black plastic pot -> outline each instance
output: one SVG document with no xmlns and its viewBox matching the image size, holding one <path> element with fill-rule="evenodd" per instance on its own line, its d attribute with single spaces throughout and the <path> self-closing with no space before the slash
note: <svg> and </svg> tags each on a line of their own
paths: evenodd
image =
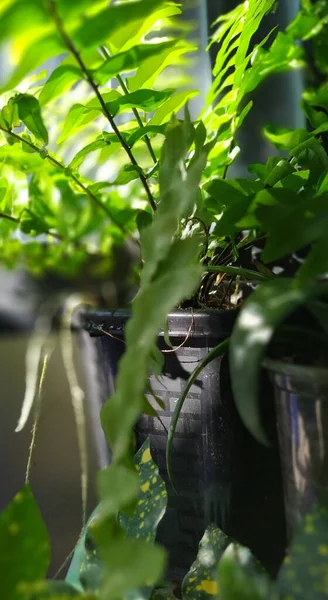
<svg viewBox="0 0 328 600">
<path fill-rule="evenodd" d="M 171 577 L 181 578 L 195 558 L 199 541 L 208 523 L 215 522 L 226 532 L 250 547 L 272 572 L 276 572 L 282 557 L 285 543 L 280 468 L 278 454 L 257 444 L 242 425 L 234 405 L 230 383 L 227 357 L 219 357 L 206 367 L 190 390 L 179 419 L 174 445 L 173 472 L 178 492 L 177 496 L 168 482 L 165 459 L 168 426 L 178 398 L 187 380 L 202 358 L 215 346 L 230 335 L 236 316 L 236 311 L 219 311 L 195 312 L 185 310 L 172 313 L 169 317 L 169 337 L 176 350 L 173 352 L 166 346 L 163 333 L 157 341 L 161 350 L 166 350 L 162 377 L 150 377 L 153 390 L 165 403 L 165 410 L 159 412 L 159 418 L 142 415 L 136 429 L 136 436 L 139 445 L 150 436 L 152 454 L 167 484 L 169 499 L 167 512 L 159 528 L 158 539 L 169 551 Z M 98 312 L 89 315 L 87 328 L 92 335 L 100 335 L 100 346 L 107 384 L 107 394 L 113 394 L 118 362 L 124 351 L 124 328 L 130 314 L 126 312 Z M 111 335 L 101 335 L 99 328 Z"/>
<path fill-rule="evenodd" d="M 277 423 L 282 469 L 288 539 L 291 540 L 296 531 L 303 516 L 328 485 L 328 369 L 301 366 L 267 359 L 264 364 L 265 368 L 270 372 L 270 377 L 274 385 L 276 403 Z"/>
</svg>

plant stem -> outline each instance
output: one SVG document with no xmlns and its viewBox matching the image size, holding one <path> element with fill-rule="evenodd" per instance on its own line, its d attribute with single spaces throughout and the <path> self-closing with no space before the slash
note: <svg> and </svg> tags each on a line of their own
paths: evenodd
<svg viewBox="0 0 328 600">
<path fill-rule="evenodd" d="M 57 13 L 54 0 L 48 0 L 49 13 L 53 19 L 59 33 L 63 41 L 67 48 L 73 55 L 80 67 L 86 79 L 96 96 L 102 109 L 103 113 L 109 122 L 114 132 L 119 140 L 122 147 L 128 156 L 132 165 L 136 167 L 139 174 L 140 180 L 146 192 L 150 204 L 154 212 L 156 209 L 156 204 L 153 197 L 147 180 L 144 174 L 140 170 L 139 166 L 130 148 L 122 136 L 117 126 L 113 117 L 108 109 L 106 104 L 99 90 L 98 86 L 92 78 L 78 51 L 70 38 L 66 32 L 59 14 Z"/>
<path fill-rule="evenodd" d="M 70 173 L 69 176 L 84 193 L 100 208 L 105 212 L 107 217 L 109 217 L 116 226 L 125 234 L 128 232 L 125 229 L 121 224 L 116 221 L 111 212 L 97 197 L 93 192 L 81 182 L 79 180 L 73 173 Z M 10 130 L 8 130 L 0 126 L 0 130 L 7 134 L 11 135 L 21 142 L 27 145 L 35 151 L 39 153 L 39 149 L 36 145 L 29 141 L 24 139 L 19 135 Z M 67 173 L 66 166 L 53 157 L 49 153 L 44 157 L 54 165 Z M 57 233 L 54 237 L 58 237 Z M 57 239 L 62 239 L 61 236 Z"/>
<path fill-rule="evenodd" d="M 10 220 L 18 224 L 19 224 L 20 220 L 19 218 L 13 216 L 6 213 L 0 212 L 0 218 L 4 218 L 5 219 Z M 43 232 L 61 241 L 63 240 L 62 236 L 61 235 L 51 231 L 47 230 L 48 231 Z M 24 142 L 25 144 L 25 139 Z"/>
<path fill-rule="evenodd" d="M 157 162 L 157 160 L 153 149 L 151 143 L 151 141 L 148 135 L 144 135 L 144 140 L 148 148 L 150 155 L 155 165 Z M 116 74 L 115 76 L 119 83 L 125 95 L 129 95 L 129 91 L 127 87 L 125 82 L 120 74 Z M 144 130 L 144 125 L 137 109 L 133 106 L 132 111 L 140 128 Z M 109 53 L 106 47 L 102 45 L 101 49 L 106 59 L 111 58 Z"/>
</svg>

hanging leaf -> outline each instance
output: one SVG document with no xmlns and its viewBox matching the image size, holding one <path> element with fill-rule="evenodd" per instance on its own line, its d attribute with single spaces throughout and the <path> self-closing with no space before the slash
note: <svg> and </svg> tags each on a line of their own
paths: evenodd
<svg viewBox="0 0 328 600">
<path fill-rule="evenodd" d="M 275 599 L 275 595 L 272 594 L 273 590 L 273 585 L 268 576 L 264 570 L 252 554 L 249 549 L 235 543 L 233 543 L 228 546 L 219 562 L 218 569 L 218 584 L 220 592 L 219 598 L 223 600 L 267 600 L 270 598 Z"/>
<path fill-rule="evenodd" d="M 215 525 L 209 525 L 205 532 L 203 537 L 200 542 L 197 557 L 183 581 L 182 586 L 182 592 L 184 600 L 205 600 L 209 598 L 218 597 L 219 591 L 217 580 L 217 573 L 218 563 L 224 551 L 230 542 L 230 539 Z"/>
<path fill-rule="evenodd" d="M 304 302 L 309 294 L 309 290 L 298 288 L 292 285 L 292 280 L 284 279 L 278 279 L 266 282 L 258 287 L 246 301 L 234 327 L 231 338 L 229 355 L 231 374 L 231 380 L 235 402 L 240 415 L 245 425 L 258 441 L 268 445 L 267 436 L 262 427 L 258 402 L 258 398 L 261 364 L 267 347 L 277 326 L 296 308 Z"/>
<path fill-rule="evenodd" d="M 10 504 L 0 513 L 0 564 L 1 592 L 4 598 L 12 600 L 22 600 L 19 591 L 20 586 L 29 582 L 37 581 L 45 577 L 50 562 L 50 550 L 48 534 L 30 488 L 27 484 L 14 498 Z"/>
<path fill-rule="evenodd" d="M 40 106 L 43 106 L 49 102 L 52 101 L 66 91 L 69 90 L 76 81 L 83 79 L 83 75 L 81 70 L 77 66 L 68 64 L 66 65 L 61 65 L 54 70 L 42 88 L 39 97 Z"/>
<path fill-rule="evenodd" d="M 15 102 L 18 106 L 18 115 L 28 129 L 39 139 L 48 144 L 48 133 L 43 123 L 39 101 L 34 96 L 27 94 L 17 94 L 15 97 Z"/>
</svg>

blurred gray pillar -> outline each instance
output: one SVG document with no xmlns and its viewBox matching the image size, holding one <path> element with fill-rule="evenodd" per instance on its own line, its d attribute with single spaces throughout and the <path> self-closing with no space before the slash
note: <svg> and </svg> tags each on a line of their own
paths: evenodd
<svg viewBox="0 0 328 600">
<path fill-rule="evenodd" d="M 191 113 L 193 119 L 197 118 L 205 105 L 205 99 L 211 85 L 211 67 L 209 54 L 206 51 L 208 43 L 208 24 L 206 0 L 184 0 L 183 5 L 183 16 L 186 21 L 191 21 L 195 26 L 190 36 L 191 41 L 196 43 L 198 47 L 198 51 L 192 57 L 193 62 L 189 72 L 193 79 L 192 87 L 200 91 L 199 95 L 191 100 L 189 104 Z"/>
<path fill-rule="evenodd" d="M 303 87 L 303 76 L 301 72 L 296 70 L 270 76 L 255 92 L 250 95 L 254 102 L 253 108 L 247 117 L 238 136 L 238 141 L 241 151 L 235 163 L 228 171 L 228 177 L 243 177 L 248 175 L 247 165 L 258 162 L 265 162 L 270 155 L 279 153 L 263 136 L 263 127 L 269 124 L 283 127 L 294 128 L 304 127 L 305 121 L 300 105 L 300 101 Z M 299 0 L 280 0 L 275 14 L 271 14 L 265 18 L 254 39 L 254 43 L 258 43 L 272 28 L 277 26 L 277 31 L 285 29 L 288 24 L 293 18 L 299 9 Z M 241 2 L 234 0 L 204 0 L 208 7 L 208 20 L 210 24 L 220 15 L 230 11 Z"/>
</svg>

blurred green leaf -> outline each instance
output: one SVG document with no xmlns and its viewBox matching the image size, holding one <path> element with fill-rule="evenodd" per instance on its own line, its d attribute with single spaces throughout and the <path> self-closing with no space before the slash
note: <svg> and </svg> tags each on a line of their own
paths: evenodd
<svg viewBox="0 0 328 600">
<path fill-rule="evenodd" d="M 35 215 L 28 209 L 24 209 L 21 214 L 19 221 L 19 225 L 21 229 L 24 233 L 35 236 L 48 230 L 47 226 L 44 221 L 39 218 Z"/>
<path fill-rule="evenodd" d="M 285 560 L 278 577 L 278 589 L 282 598 L 286 599 L 291 596 L 296 600 L 302 600 L 305 598 L 310 598 L 314 600 L 322 600 L 327 594 L 327 564 L 328 546 L 327 542 L 328 536 L 328 510 L 327 493 L 325 492 L 322 497 L 305 516 L 294 538 L 288 555 Z"/>
<path fill-rule="evenodd" d="M 51 74 L 42 88 L 39 97 L 40 106 L 43 106 L 49 102 L 52 101 L 66 91 L 70 89 L 75 82 L 83 78 L 83 75 L 80 69 L 74 65 L 68 64 L 58 66 Z"/>
<path fill-rule="evenodd" d="M 94 46 L 100 45 L 109 40 L 113 39 L 115 33 L 124 28 L 127 24 L 134 29 L 134 26 L 140 27 L 140 22 L 144 22 L 150 15 L 156 15 L 159 8 L 165 4 L 165 0 L 138 0 L 121 4 L 111 5 L 90 18 L 84 23 L 77 28 L 73 34 L 73 38 L 78 47 L 85 49 Z"/>
<path fill-rule="evenodd" d="M 0 559 L 1 591 L 4 598 L 12 600 L 22 600 L 19 591 L 19 585 L 37 581 L 45 577 L 50 561 L 50 550 L 48 534 L 30 488 L 27 484 L 14 498 L 10 504 L 3 510 L 0 516 Z"/>
<path fill-rule="evenodd" d="M 24 53 L 18 62 L 8 80 L 0 91 L 0 93 L 9 90 L 13 90 L 26 76 L 31 74 L 36 69 L 42 65 L 45 61 L 66 51 L 66 49 L 57 34 L 48 34 L 32 42 L 24 51 Z M 28 5 L 28 10 L 32 13 Z"/>
<path fill-rule="evenodd" d="M 39 101 L 34 96 L 27 94 L 17 94 L 15 97 L 15 102 L 18 106 L 18 116 L 35 137 L 43 141 L 48 145 L 48 133 L 43 123 Z"/>
<path fill-rule="evenodd" d="M 200 542 L 197 557 L 183 581 L 182 586 L 182 592 L 184 600 L 204 600 L 215 597 L 219 597 L 219 588 L 217 582 L 217 570 L 219 561 L 230 541 L 229 537 L 224 534 L 216 525 L 209 525 L 206 530 Z"/>
<path fill-rule="evenodd" d="M 138 68 L 147 59 L 158 56 L 158 54 L 164 51 L 169 51 L 177 45 L 176 39 L 163 42 L 155 43 L 145 43 L 134 46 L 130 48 L 127 51 L 119 53 L 109 58 L 99 67 L 93 72 L 93 77 L 98 84 L 103 85 L 110 79 L 118 74 L 121 74 L 125 72 L 130 72 Z"/>
<path fill-rule="evenodd" d="M 104 582 L 101 596 L 104 600 L 108 598 L 120 598 L 124 594 L 126 598 L 144 598 L 139 594 L 128 591 L 133 590 L 145 583 L 153 586 L 158 581 L 164 570 L 166 561 L 166 557 L 164 549 L 157 545 L 138 539 L 118 539 L 115 544 L 103 549 L 103 556 L 106 567 Z"/>
<path fill-rule="evenodd" d="M 218 576 L 219 598 L 223 600 L 267 600 L 270 598 L 274 599 L 272 592 L 273 585 L 264 570 L 252 554 L 249 549 L 232 542 L 227 548 L 223 554 L 218 566 Z"/>
<path fill-rule="evenodd" d="M 76 589 L 65 582 L 53 580 L 49 580 L 45 581 L 41 581 L 34 584 L 26 584 L 20 587 L 21 593 L 20 600 L 69 600 L 72 598 L 77 598 L 80 600 L 96 600 L 96 596 L 90 593 L 82 594 Z"/>
</svg>

